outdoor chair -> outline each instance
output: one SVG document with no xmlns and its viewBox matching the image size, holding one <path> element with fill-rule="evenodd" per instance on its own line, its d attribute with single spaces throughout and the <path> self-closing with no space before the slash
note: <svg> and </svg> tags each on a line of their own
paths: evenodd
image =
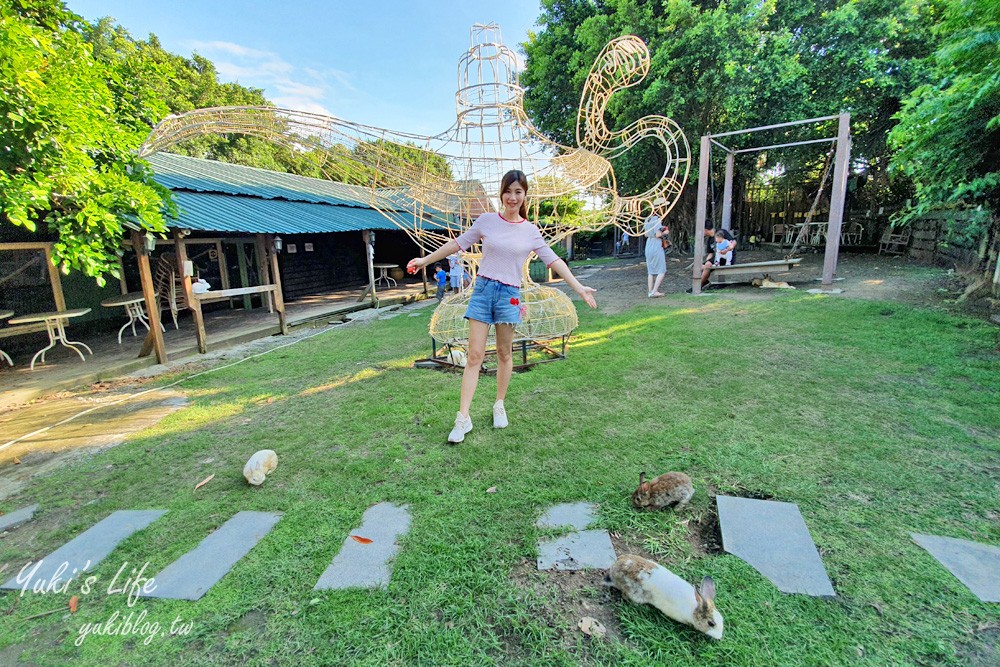
<svg viewBox="0 0 1000 667">
<path fill-rule="evenodd" d="M 841 229 L 841 245 L 860 245 L 863 237 L 864 228 L 859 222 L 851 222 Z"/>
<path fill-rule="evenodd" d="M 771 226 L 771 243 L 784 242 L 787 231 L 785 223 L 777 223 Z"/>
<path fill-rule="evenodd" d="M 904 254 L 910 240 L 911 230 L 909 226 L 899 229 L 889 226 L 885 230 L 881 238 L 880 243 L 879 254 L 885 253 L 900 254 Z"/>
<path fill-rule="evenodd" d="M 173 253 L 165 253 L 158 258 L 154 280 L 154 286 L 156 294 L 157 309 L 161 312 L 169 308 L 176 329 L 180 329 L 177 318 L 178 310 L 189 308 L 181 279 L 176 275 L 176 265 Z"/>
</svg>

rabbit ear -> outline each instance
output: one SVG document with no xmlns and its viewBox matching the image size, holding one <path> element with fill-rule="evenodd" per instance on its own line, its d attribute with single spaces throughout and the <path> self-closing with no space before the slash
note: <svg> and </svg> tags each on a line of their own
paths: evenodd
<svg viewBox="0 0 1000 667">
<path fill-rule="evenodd" d="M 640 472 L 640 486 L 642 486 L 645 482 L 645 472 Z"/>
<path fill-rule="evenodd" d="M 696 587 L 696 595 L 701 598 L 709 602 L 713 602 L 716 592 L 716 590 L 714 582 L 712 578 L 706 576 L 702 581 L 700 586 Z"/>
</svg>

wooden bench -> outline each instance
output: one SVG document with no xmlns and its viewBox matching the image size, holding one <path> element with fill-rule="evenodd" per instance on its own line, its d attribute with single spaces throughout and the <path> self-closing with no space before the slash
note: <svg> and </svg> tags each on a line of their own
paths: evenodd
<svg viewBox="0 0 1000 667">
<path fill-rule="evenodd" d="M 802 258 L 787 259 L 746 263 L 737 263 L 732 265 L 713 268 L 709 280 L 714 284 L 723 284 L 743 282 L 748 282 L 754 277 L 780 272 L 789 271 L 798 266 Z"/>
</svg>

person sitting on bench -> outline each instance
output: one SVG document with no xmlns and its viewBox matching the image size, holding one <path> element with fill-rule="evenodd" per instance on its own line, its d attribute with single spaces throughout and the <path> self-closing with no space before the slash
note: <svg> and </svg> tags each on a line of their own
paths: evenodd
<svg viewBox="0 0 1000 667">
<path fill-rule="evenodd" d="M 705 240 L 705 260 L 703 266 L 701 281 L 701 289 L 705 290 L 708 285 L 712 271 L 716 267 L 715 260 L 715 235 L 714 222 L 706 219 L 704 232 Z M 729 259 L 728 266 L 735 262 L 735 250 L 732 250 L 732 257 Z M 691 293 L 693 290 L 689 287 L 686 292 Z"/>
<path fill-rule="evenodd" d="M 731 233 L 727 230 L 718 230 L 715 234 L 715 249 L 713 266 L 723 266 L 732 265 L 735 246 L 735 241 Z"/>
</svg>

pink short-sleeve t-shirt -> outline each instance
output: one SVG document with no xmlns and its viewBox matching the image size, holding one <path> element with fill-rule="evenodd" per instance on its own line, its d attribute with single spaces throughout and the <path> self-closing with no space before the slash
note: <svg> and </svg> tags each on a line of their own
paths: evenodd
<svg viewBox="0 0 1000 667">
<path fill-rule="evenodd" d="M 521 270 L 530 253 L 534 251 L 547 267 L 559 259 L 545 241 L 537 227 L 528 221 L 510 222 L 497 213 L 486 213 L 479 216 L 468 230 L 455 239 L 464 252 L 477 242 L 482 243 L 483 255 L 479 270 L 479 275 L 516 287 L 521 287 Z"/>
</svg>

